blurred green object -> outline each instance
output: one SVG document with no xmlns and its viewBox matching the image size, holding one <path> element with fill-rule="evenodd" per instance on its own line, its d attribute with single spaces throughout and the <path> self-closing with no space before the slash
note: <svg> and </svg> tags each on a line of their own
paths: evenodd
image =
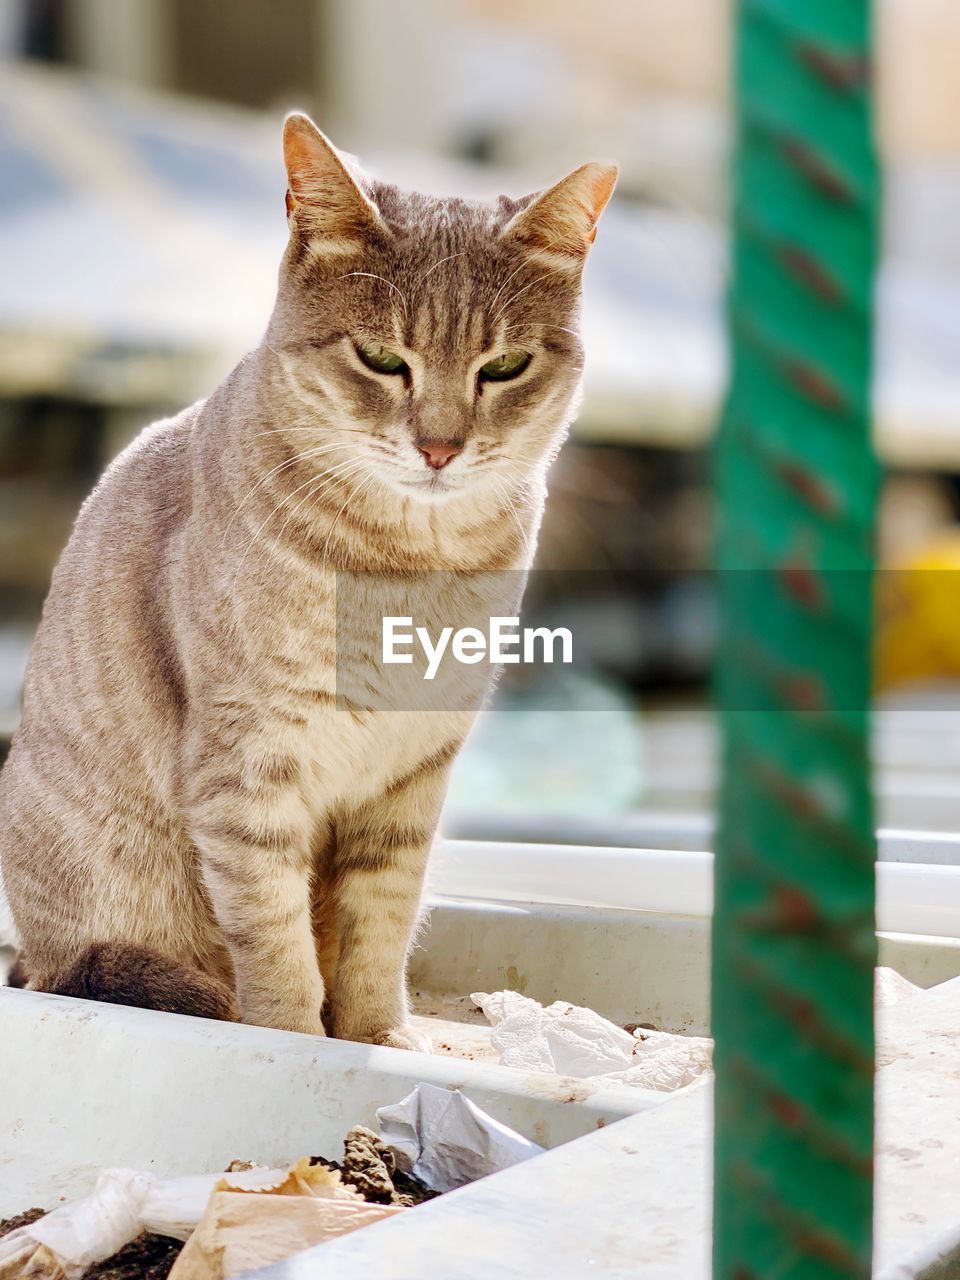
<svg viewBox="0 0 960 1280">
<path fill-rule="evenodd" d="M 713 1022 L 716 1041 L 714 1276 L 726 1280 L 819 1280 L 870 1276 L 872 1231 L 874 878 L 875 845 L 868 761 L 872 568 L 877 472 L 871 445 L 870 392 L 878 182 L 871 137 L 870 22 L 868 0 L 740 0 L 736 49 L 737 119 L 733 280 L 728 308 L 733 350 L 732 380 L 716 455 L 721 636 L 716 686 L 723 718 L 724 756 L 713 937 Z"/>
</svg>

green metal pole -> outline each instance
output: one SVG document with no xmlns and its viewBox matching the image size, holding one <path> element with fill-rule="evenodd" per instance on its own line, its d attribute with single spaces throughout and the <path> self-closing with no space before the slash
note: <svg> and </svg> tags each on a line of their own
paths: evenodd
<svg viewBox="0 0 960 1280">
<path fill-rule="evenodd" d="M 716 457 L 721 642 L 716 682 L 725 746 L 713 945 L 713 1018 L 716 1046 L 714 1273 L 716 1280 L 830 1280 L 871 1274 L 873 1110 L 874 827 L 868 765 L 873 536 L 877 473 L 870 437 L 872 298 L 879 196 L 871 133 L 870 4 L 859 0 L 739 0 L 736 41 L 737 137 L 734 210 L 734 264 L 729 306 L 733 372 Z"/>
</svg>

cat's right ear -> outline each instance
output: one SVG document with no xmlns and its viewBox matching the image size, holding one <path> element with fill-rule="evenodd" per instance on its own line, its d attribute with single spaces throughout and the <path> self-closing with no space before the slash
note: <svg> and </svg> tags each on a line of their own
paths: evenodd
<svg viewBox="0 0 960 1280">
<path fill-rule="evenodd" d="M 519 213 L 506 225 L 503 235 L 520 241 L 541 259 L 559 269 L 580 269 L 595 238 L 597 222 L 613 191 L 618 175 L 617 166 L 610 164 L 589 163 L 580 167 L 549 189 L 529 199 Z"/>
<path fill-rule="evenodd" d="M 288 222 L 317 243 L 316 248 L 331 251 L 349 251 L 383 224 L 375 206 L 362 190 L 343 157 L 307 116 L 301 113 L 291 113 L 285 120 L 283 135 L 284 158 L 288 180 L 286 201 Z"/>
</svg>

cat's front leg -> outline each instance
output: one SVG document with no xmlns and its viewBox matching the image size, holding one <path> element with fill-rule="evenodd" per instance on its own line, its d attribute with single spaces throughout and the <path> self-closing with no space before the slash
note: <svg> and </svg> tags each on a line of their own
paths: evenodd
<svg viewBox="0 0 960 1280">
<path fill-rule="evenodd" d="M 423 879 L 445 789 L 450 757 L 443 753 L 379 798 L 338 822 L 333 880 L 339 949 L 333 1004 L 333 1034 L 340 1038 L 428 1051 L 430 1041 L 410 1025 L 406 983 L 406 961 L 419 917 Z"/>
<path fill-rule="evenodd" d="M 190 812 L 192 836 L 199 852 L 202 876 L 233 962 L 241 1014 L 246 1023 L 321 1035 L 325 1034 L 321 1018 L 324 989 L 315 951 L 310 908 L 310 814 L 298 790 L 294 760 L 260 752 L 232 769 L 221 760 L 215 777 L 199 775 Z"/>
</svg>

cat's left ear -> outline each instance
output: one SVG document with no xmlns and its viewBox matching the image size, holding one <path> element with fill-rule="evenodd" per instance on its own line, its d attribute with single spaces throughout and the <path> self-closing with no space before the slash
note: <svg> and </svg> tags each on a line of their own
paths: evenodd
<svg viewBox="0 0 960 1280">
<path fill-rule="evenodd" d="M 509 221 L 503 233 L 504 237 L 517 238 L 540 256 L 549 257 L 557 267 L 575 269 L 582 266 L 589 248 L 595 239 L 597 222 L 613 191 L 618 175 L 618 168 L 613 164 L 590 163 L 580 167 L 552 187 L 537 196 Z"/>
<path fill-rule="evenodd" d="M 300 113 L 291 113 L 285 120 L 283 136 L 284 159 L 288 178 L 287 205 L 288 221 L 303 221 L 311 237 L 318 237 L 331 249 L 347 249 L 383 225 L 378 210 L 362 189 L 343 157 L 307 116 Z"/>
</svg>

